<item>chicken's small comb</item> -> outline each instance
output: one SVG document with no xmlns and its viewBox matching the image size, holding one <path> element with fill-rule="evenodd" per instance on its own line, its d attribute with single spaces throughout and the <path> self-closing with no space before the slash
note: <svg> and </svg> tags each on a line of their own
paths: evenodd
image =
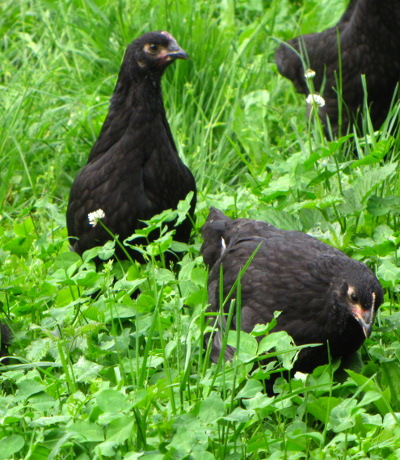
<svg viewBox="0 0 400 460">
<path fill-rule="evenodd" d="M 171 40 L 175 40 L 174 38 L 169 32 L 165 31 L 161 31 L 160 33 L 164 35 L 169 39 Z"/>
</svg>

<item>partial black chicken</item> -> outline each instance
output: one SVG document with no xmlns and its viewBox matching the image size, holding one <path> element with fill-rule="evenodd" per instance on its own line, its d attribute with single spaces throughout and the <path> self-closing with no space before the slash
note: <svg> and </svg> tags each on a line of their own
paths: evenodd
<svg viewBox="0 0 400 460">
<path fill-rule="evenodd" d="M 211 208 L 208 218 L 202 229 L 203 242 L 202 251 L 204 261 L 210 269 L 208 285 L 209 311 L 219 312 L 219 285 L 221 264 L 223 271 L 223 292 L 226 297 L 242 269 L 253 253 L 257 251 L 241 280 L 241 329 L 250 333 L 256 324 L 264 324 L 271 321 L 275 311 L 281 311 L 274 331 L 284 330 L 291 335 L 297 345 L 321 343 L 321 346 L 304 348 L 299 354 L 294 371 L 310 372 L 316 367 L 329 362 L 329 353 L 333 360 L 353 354 L 370 334 L 377 310 L 383 301 L 383 290 L 375 275 L 366 265 L 350 258 L 340 251 L 302 232 L 281 230 L 265 222 L 245 219 L 232 220 L 215 208 Z M 217 362 L 221 351 L 223 325 L 218 320 L 216 324 L 218 329 L 212 338 L 212 361 Z M 225 350 L 225 359 L 232 359 L 235 349 L 229 346 Z M 235 314 L 230 329 L 236 329 L 237 320 Z M 228 313 L 230 305 L 228 300 L 224 309 Z"/>
<path fill-rule="evenodd" d="M 327 118 L 328 116 L 333 135 L 344 134 L 354 121 L 360 125 L 360 118 L 358 112 L 362 109 L 364 97 L 361 75 L 365 74 L 371 118 L 375 129 L 380 127 L 388 113 L 396 85 L 400 80 L 400 4 L 399 0 L 351 0 L 347 9 L 336 26 L 319 33 L 302 35 L 280 45 L 275 56 L 279 72 L 285 77 L 291 80 L 298 91 L 307 95 L 309 91 L 304 74 L 308 67 L 316 72 L 313 84 L 316 92 L 321 94 L 325 100 L 325 105 L 319 109 L 320 118 L 326 125 L 326 132 L 329 132 Z M 341 89 L 343 97 L 342 127 L 339 132 L 339 115 L 337 94 L 339 89 L 340 69 L 341 68 Z M 304 67 L 299 56 L 290 47 L 302 55 L 305 63 Z"/>
<path fill-rule="evenodd" d="M 193 217 L 196 200 L 196 188 L 193 175 L 179 158 L 166 116 L 162 97 L 161 78 L 166 68 L 177 59 L 187 59 L 188 55 L 167 31 L 146 33 L 131 43 L 126 51 L 112 98 L 109 111 L 99 136 L 90 153 L 87 164 L 80 172 L 72 185 L 67 212 L 67 227 L 72 249 L 80 254 L 92 247 L 101 245 L 112 238 L 100 224 L 90 225 L 88 214 L 102 209 L 105 216 L 102 220 L 106 227 L 122 241 L 144 225 L 141 221 L 170 208 L 176 208 L 179 201 L 185 199 L 189 192 L 194 192 L 190 213 Z M 176 229 L 175 240 L 188 243 L 192 226 L 189 216 Z M 116 254 L 118 258 L 127 258 L 117 245 Z M 129 251 L 132 258 L 141 260 L 139 252 Z"/>
<path fill-rule="evenodd" d="M 8 355 L 8 346 L 10 345 L 12 338 L 12 333 L 9 327 L 4 323 L 0 323 L 0 358 L 4 358 L 3 357 Z M 4 364 L 5 363 L 5 359 L 0 361 Z"/>
</svg>

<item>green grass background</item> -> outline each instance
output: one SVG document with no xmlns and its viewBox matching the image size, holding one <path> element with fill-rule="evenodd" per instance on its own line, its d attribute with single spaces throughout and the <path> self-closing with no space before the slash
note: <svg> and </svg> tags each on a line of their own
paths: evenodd
<svg viewBox="0 0 400 460">
<path fill-rule="evenodd" d="M 350 459 L 377 458 L 394 459 L 400 458 L 400 358 L 398 298 L 399 196 L 399 104 L 394 105 L 381 131 L 373 132 L 366 112 L 362 131 L 328 143 L 316 119 L 306 120 L 304 99 L 276 70 L 273 53 L 280 42 L 301 33 L 319 31 L 336 23 L 347 5 L 343 0 L 303 0 L 197 1 L 3 0 L 0 5 L 0 306 L 16 337 L 10 350 L 15 359 L 0 369 L 0 459 L 204 459 L 280 458 Z M 251 361 L 261 352 L 253 335 L 242 335 L 237 361 L 212 366 L 203 347 L 207 273 L 199 255 L 200 241 L 199 230 L 212 204 L 231 215 L 264 219 L 282 228 L 305 231 L 341 249 L 354 258 L 364 261 L 375 271 L 385 289 L 385 299 L 372 334 L 353 369 L 333 378 L 335 364 L 321 367 L 305 379 L 279 380 L 274 398 L 265 395 L 263 380 L 271 370 L 253 373 Z M 172 271 L 151 259 L 156 245 L 148 247 L 150 262 L 144 266 L 108 263 L 97 273 L 89 255 L 84 260 L 69 252 L 64 220 L 70 185 L 85 161 L 104 120 L 126 44 L 149 30 L 169 30 L 192 59 L 175 63 L 163 77 L 165 105 L 180 155 L 195 174 L 199 192 L 195 237 L 177 271 Z M 271 335 L 270 351 L 281 350 L 282 365 L 289 367 L 296 353 L 287 337 Z M 164 248 L 171 244 L 168 235 L 160 244 Z M 132 300 L 130 294 L 138 288 L 141 294 Z"/>
</svg>

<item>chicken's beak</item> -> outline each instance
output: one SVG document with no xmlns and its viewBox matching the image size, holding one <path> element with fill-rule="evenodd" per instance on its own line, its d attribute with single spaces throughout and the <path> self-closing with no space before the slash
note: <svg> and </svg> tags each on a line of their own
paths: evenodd
<svg viewBox="0 0 400 460">
<path fill-rule="evenodd" d="M 189 55 L 176 43 L 171 43 L 167 50 L 167 54 L 165 55 L 170 59 L 168 60 L 177 59 L 189 59 Z"/>
<path fill-rule="evenodd" d="M 373 308 L 366 310 L 361 308 L 358 304 L 357 307 L 352 308 L 352 312 L 354 317 L 361 326 L 365 336 L 367 339 L 371 335 L 374 318 L 375 313 Z"/>
</svg>

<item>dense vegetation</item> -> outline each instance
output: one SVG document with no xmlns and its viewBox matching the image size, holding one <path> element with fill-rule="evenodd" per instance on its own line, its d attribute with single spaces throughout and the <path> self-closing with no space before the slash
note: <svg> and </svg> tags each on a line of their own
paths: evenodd
<svg viewBox="0 0 400 460">
<path fill-rule="evenodd" d="M 0 134 L 0 314 L 11 326 L 15 336 L 8 365 L 0 366 L 0 459 L 72 459 L 107 458 L 186 459 L 297 458 L 327 459 L 400 458 L 400 355 L 398 299 L 399 265 L 397 259 L 399 236 L 397 225 L 400 208 L 398 161 L 400 145 L 399 104 L 395 105 L 381 131 L 372 131 L 366 111 L 364 130 L 328 143 L 315 117 L 305 120 L 305 100 L 276 71 L 273 54 L 278 42 L 306 32 L 321 30 L 335 23 L 345 8 L 345 0 L 240 0 L 159 2 L 152 0 L 138 2 L 94 0 L 3 0 L 0 6 Z M 341 249 L 373 268 L 385 289 L 385 301 L 376 320 L 374 332 L 349 370 L 332 375 L 337 363 L 316 369 L 312 375 L 277 381 L 275 397 L 263 392 L 263 380 L 270 370 L 251 372 L 258 350 L 254 335 L 242 335 L 237 361 L 211 366 L 203 344 L 207 273 L 199 253 L 201 242 L 199 231 L 212 204 L 232 216 L 264 219 L 281 228 L 305 231 Z M 154 257 L 172 244 L 169 234 L 147 248 L 148 264 L 107 263 L 97 272 L 92 258 L 113 253 L 112 244 L 81 257 L 69 251 L 65 225 L 65 209 L 71 182 L 86 159 L 103 121 L 126 44 L 148 30 L 169 30 L 190 55 L 191 61 L 176 63 L 164 76 L 164 96 L 170 123 L 181 155 L 195 174 L 199 191 L 196 228 L 193 241 L 179 266 L 171 270 Z M 289 369 L 296 352 L 287 337 L 270 334 L 270 352 L 280 351 L 282 365 Z M 157 218 L 150 225 L 161 225 Z"/>
</svg>

